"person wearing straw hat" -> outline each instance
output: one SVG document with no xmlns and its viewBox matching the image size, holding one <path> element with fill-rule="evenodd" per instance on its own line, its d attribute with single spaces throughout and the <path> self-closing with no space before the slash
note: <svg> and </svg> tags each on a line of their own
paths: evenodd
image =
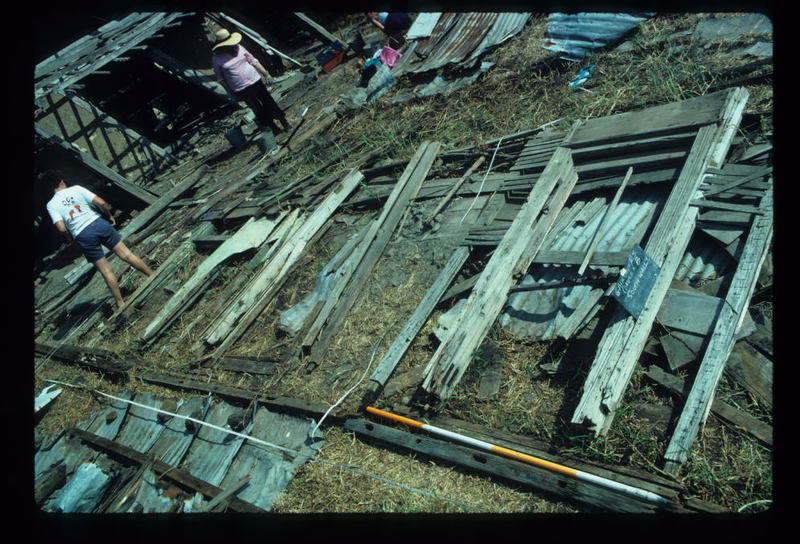
<svg viewBox="0 0 800 544">
<path fill-rule="evenodd" d="M 124 305 L 117 278 L 106 258 L 101 245 L 111 250 L 122 260 L 138 271 L 149 277 L 154 272 L 143 260 L 128 249 L 115 227 L 115 220 L 106 201 L 80 185 L 68 186 L 63 174 L 58 169 L 50 169 L 43 172 L 38 176 L 41 182 L 47 184 L 55 194 L 48 202 L 46 207 L 56 229 L 70 244 L 74 240 L 80 247 L 87 261 L 95 266 L 105 281 L 115 300 L 119 309 Z"/>
<path fill-rule="evenodd" d="M 262 76 L 268 77 L 268 73 L 258 60 L 240 44 L 242 36 L 239 32 L 230 33 L 227 29 L 220 29 L 215 34 L 215 39 L 212 49 L 212 61 L 213 69 L 216 79 L 230 92 L 238 99 L 244 101 L 253 112 L 261 125 L 269 127 L 276 136 L 281 131 L 274 122 L 276 118 L 280 123 L 287 132 L 291 127 L 286 118 L 285 114 L 277 104 L 262 81 Z"/>
</svg>

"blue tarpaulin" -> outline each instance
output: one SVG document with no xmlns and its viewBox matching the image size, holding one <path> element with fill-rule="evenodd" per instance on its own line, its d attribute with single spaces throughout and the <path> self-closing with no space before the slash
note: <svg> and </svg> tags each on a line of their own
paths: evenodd
<svg viewBox="0 0 800 544">
<path fill-rule="evenodd" d="M 562 58 L 567 60 L 580 61 L 590 51 L 613 43 L 624 36 L 632 30 L 641 22 L 649 18 L 652 14 L 640 13 L 579 13 L 573 14 L 553 13 L 548 18 L 543 47 L 551 51 L 562 54 Z"/>
</svg>

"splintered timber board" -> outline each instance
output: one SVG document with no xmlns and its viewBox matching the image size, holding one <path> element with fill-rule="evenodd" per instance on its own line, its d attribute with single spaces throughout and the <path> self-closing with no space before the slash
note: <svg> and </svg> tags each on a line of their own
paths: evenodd
<svg viewBox="0 0 800 544">
<path fill-rule="evenodd" d="M 471 293 L 464 310 L 425 368 L 424 389 L 444 399 L 450 396 L 472 358 L 473 354 L 502 310 L 516 274 L 524 271 L 529 265 L 563 206 L 578 177 L 573 168 L 569 150 L 560 147 L 553 155 L 552 159 L 532 190 L 526 203 L 520 211 L 481 275 Z M 547 212 L 540 215 L 546 204 Z"/>
<path fill-rule="evenodd" d="M 683 170 L 666 203 L 644 249 L 660 269 L 654 285 L 648 296 L 641 314 L 636 319 L 619 308 L 602 338 L 583 388 L 583 393 L 571 419 L 572 423 L 579 425 L 585 424 L 597 434 L 605 433 L 613 420 L 614 413 L 620 402 L 648 336 L 657 311 L 688 244 L 697 217 L 697 208 L 690 207 L 689 203 L 700 183 L 714 149 L 714 140 L 717 134 L 716 124 L 700 129 Z"/>
<path fill-rule="evenodd" d="M 726 362 L 732 350 L 735 339 L 735 334 L 747 314 L 747 308 L 754 289 L 761 266 L 766 256 L 772 236 L 773 226 L 772 215 L 773 201 L 771 193 L 767 193 L 761 204 L 761 209 L 764 213 L 756 218 L 748 234 L 741 257 L 705 352 L 699 369 L 665 454 L 667 471 L 674 472 L 686 461 L 692 443 L 709 412 L 714 394 Z"/>
</svg>

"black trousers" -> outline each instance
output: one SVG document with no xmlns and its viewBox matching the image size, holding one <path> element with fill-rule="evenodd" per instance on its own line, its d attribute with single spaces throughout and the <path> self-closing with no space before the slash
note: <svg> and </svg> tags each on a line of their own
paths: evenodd
<svg viewBox="0 0 800 544">
<path fill-rule="evenodd" d="M 285 114 L 280 108 L 270 94 L 263 82 L 260 80 L 235 93 L 237 98 L 243 100 L 254 113 L 258 122 L 263 126 L 268 126 L 275 132 L 279 131 L 273 120 L 278 119 L 285 127 L 287 126 Z"/>
</svg>

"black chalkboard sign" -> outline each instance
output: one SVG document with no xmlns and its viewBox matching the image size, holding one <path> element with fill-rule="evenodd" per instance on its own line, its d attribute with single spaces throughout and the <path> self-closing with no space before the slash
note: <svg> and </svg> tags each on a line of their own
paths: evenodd
<svg viewBox="0 0 800 544">
<path fill-rule="evenodd" d="M 653 286 L 660 269 L 658 265 L 637 245 L 631 251 L 624 267 L 620 272 L 613 294 L 614 298 L 632 315 L 638 319 Z"/>
</svg>

